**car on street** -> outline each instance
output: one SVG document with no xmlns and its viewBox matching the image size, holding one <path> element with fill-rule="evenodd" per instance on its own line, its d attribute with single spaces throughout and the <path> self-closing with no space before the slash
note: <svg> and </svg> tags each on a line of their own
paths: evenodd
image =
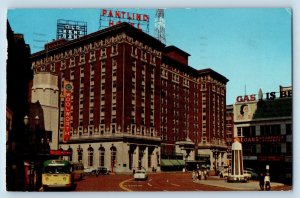
<svg viewBox="0 0 300 198">
<path fill-rule="evenodd" d="M 107 175 L 111 172 L 110 171 L 108 168 L 104 167 L 99 167 L 97 171 L 97 174 L 103 175 Z"/>
<path fill-rule="evenodd" d="M 93 167 L 84 167 L 84 170 L 83 171 L 85 175 L 95 174 L 97 171 L 97 169 Z"/>
<path fill-rule="evenodd" d="M 137 180 L 147 180 L 148 176 L 145 170 L 136 170 L 134 174 L 134 179 Z"/>
<path fill-rule="evenodd" d="M 221 171 L 219 173 L 220 178 L 227 178 L 230 174 L 230 172 L 228 168 L 226 168 Z"/>
<path fill-rule="evenodd" d="M 249 181 L 250 179 L 253 180 L 257 180 L 258 178 L 258 174 L 251 170 L 247 169 L 245 169 L 244 172 L 244 176 L 248 178 Z"/>
<path fill-rule="evenodd" d="M 243 175 L 246 180 L 250 180 L 251 178 L 251 174 L 248 172 L 250 171 L 244 170 Z"/>
</svg>

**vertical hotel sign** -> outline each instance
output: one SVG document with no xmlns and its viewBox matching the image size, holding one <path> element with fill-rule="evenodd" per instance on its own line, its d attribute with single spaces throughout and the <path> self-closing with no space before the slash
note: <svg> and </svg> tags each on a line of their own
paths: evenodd
<svg viewBox="0 0 300 198">
<path fill-rule="evenodd" d="M 64 97 L 64 134 L 63 138 L 64 142 L 66 142 L 70 140 L 70 136 L 71 122 L 71 115 L 72 97 L 73 85 L 72 83 L 68 81 L 64 81 L 63 83 L 64 87 L 63 93 Z"/>
</svg>

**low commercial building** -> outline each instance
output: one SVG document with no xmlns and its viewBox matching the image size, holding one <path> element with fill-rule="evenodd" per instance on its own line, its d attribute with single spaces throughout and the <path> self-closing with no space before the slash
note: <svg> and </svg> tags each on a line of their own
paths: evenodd
<svg viewBox="0 0 300 198">
<path fill-rule="evenodd" d="M 273 181 L 275 180 L 290 183 L 292 182 L 292 146 L 293 141 L 292 128 L 292 87 L 282 87 L 281 85 L 279 91 L 275 92 L 263 93 L 261 89 L 258 95 L 239 96 L 234 106 L 234 137 L 239 138 L 243 147 L 244 167 L 252 168 L 260 172 L 264 172 L 269 171 Z"/>
</svg>

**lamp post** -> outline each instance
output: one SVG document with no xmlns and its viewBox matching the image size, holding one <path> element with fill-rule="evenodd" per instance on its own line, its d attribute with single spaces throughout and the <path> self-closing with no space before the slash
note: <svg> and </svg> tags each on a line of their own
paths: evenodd
<svg viewBox="0 0 300 198">
<path fill-rule="evenodd" d="M 230 173 L 230 168 L 231 168 L 230 164 L 230 160 L 228 159 L 228 155 L 230 151 L 230 150 L 228 147 L 226 151 L 228 151 L 225 153 L 227 153 L 226 157 L 227 155 L 226 159 L 227 163 L 228 177 Z"/>
<path fill-rule="evenodd" d="M 41 183 L 41 171 L 40 162 L 43 160 L 42 155 L 46 154 L 50 151 L 49 141 L 43 141 L 46 140 L 42 137 L 44 136 L 44 131 L 40 130 L 40 119 L 38 115 L 37 114 L 34 118 L 34 122 L 31 122 L 32 119 L 28 116 L 26 115 L 24 116 L 25 134 L 25 138 L 24 142 L 26 142 L 26 146 L 25 146 L 27 157 L 26 155 L 25 160 L 28 160 L 30 165 L 29 176 L 29 188 L 31 191 L 35 190 L 35 186 L 36 187 L 38 188 Z M 37 174 L 36 181 L 36 185 L 35 182 L 35 173 Z"/>
<path fill-rule="evenodd" d="M 29 177 L 29 191 L 33 191 L 34 187 L 34 162 L 30 160 L 32 160 L 32 153 L 33 155 L 32 148 L 32 134 L 29 133 L 29 117 L 26 115 L 25 115 L 23 120 L 24 122 L 24 135 L 25 135 L 24 139 L 26 143 L 25 148 L 25 156 L 27 153 L 27 156 L 26 155 L 25 159 L 28 158 L 29 161 L 30 159 L 29 166 L 29 174 L 28 176 L 26 172 L 26 176 Z"/>
<path fill-rule="evenodd" d="M 219 154 L 219 153 L 218 149 L 213 149 L 212 151 L 215 162 L 214 161 L 215 166 L 214 167 L 215 171 L 215 175 L 217 175 L 217 170 L 218 166 L 216 165 L 218 165 L 217 162 L 217 158 Z"/>
</svg>

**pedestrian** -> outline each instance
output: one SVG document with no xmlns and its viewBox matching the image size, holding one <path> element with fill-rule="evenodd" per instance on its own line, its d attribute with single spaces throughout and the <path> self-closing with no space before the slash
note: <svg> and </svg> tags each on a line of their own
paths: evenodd
<svg viewBox="0 0 300 198">
<path fill-rule="evenodd" d="M 271 187 L 270 184 L 270 178 L 269 173 L 267 173 L 264 178 L 265 189 L 268 191 L 269 191 Z"/>
<path fill-rule="evenodd" d="M 194 170 L 192 172 L 192 180 L 194 181 L 196 178 L 196 174 Z"/>
<path fill-rule="evenodd" d="M 208 177 L 207 173 L 207 170 L 205 168 L 204 173 L 204 179 L 207 180 L 207 175 Z"/>
<path fill-rule="evenodd" d="M 201 180 L 204 180 L 204 171 L 202 169 L 200 173 L 201 175 Z"/>
<path fill-rule="evenodd" d="M 264 175 L 262 172 L 259 176 L 259 185 L 261 190 L 264 190 Z"/>
</svg>

